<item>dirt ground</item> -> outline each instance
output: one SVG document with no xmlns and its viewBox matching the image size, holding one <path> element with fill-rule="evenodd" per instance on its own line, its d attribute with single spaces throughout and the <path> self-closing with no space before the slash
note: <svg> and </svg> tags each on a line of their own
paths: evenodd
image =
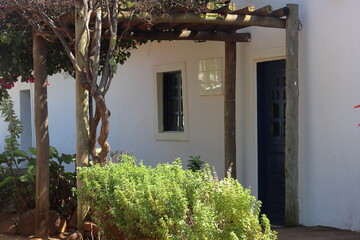
<svg viewBox="0 0 360 240">
<path fill-rule="evenodd" d="M 360 232 L 354 232 L 325 227 L 299 227 L 297 228 L 278 228 L 274 230 L 278 232 L 278 240 L 360 240 Z"/>
<path fill-rule="evenodd" d="M 28 240 L 30 239 L 35 240 L 39 239 L 40 240 L 39 238 L 35 238 L 32 236 L 27 237 L 23 236 L 7 235 L 0 234 L 0 240 Z M 59 240 L 62 238 L 49 238 L 49 240 Z"/>
<path fill-rule="evenodd" d="M 278 240 L 360 240 L 360 232 L 354 232 L 325 227 L 299 227 L 297 228 L 278 228 L 274 229 L 278 232 Z M 0 235 L 0 240 L 23 240 L 36 239 L 36 238 L 16 236 Z M 58 240 L 61 238 L 51 238 L 51 240 Z"/>
</svg>

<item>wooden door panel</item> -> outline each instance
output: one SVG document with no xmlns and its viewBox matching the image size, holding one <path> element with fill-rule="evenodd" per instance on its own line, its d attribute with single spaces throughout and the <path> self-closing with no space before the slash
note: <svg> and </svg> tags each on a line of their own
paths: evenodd
<svg viewBox="0 0 360 240">
<path fill-rule="evenodd" d="M 258 164 L 259 186 L 259 198 L 263 203 L 262 211 L 269 217 L 272 224 L 280 225 L 284 225 L 285 203 L 285 123 L 285 108 L 286 104 L 285 99 L 285 60 L 273 61 L 258 63 L 258 77 L 257 81 L 258 85 Z"/>
</svg>

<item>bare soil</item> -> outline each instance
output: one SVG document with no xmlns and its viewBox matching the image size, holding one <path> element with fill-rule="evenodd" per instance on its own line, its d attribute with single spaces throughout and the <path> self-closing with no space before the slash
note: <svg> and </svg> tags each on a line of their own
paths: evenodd
<svg viewBox="0 0 360 240">
<path fill-rule="evenodd" d="M 30 239 L 35 240 L 39 239 L 40 240 L 39 238 L 36 238 L 32 236 L 25 237 L 27 236 L 8 235 L 0 234 L 0 240 L 28 240 Z M 54 237 L 56 238 L 47 238 L 50 240 L 60 240 L 65 238 L 58 238 Z"/>
<path fill-rule="evenodd" d="M 360 240 L 360 233 L 326 227 L 300 227 L 296 228 L 278 228 L 274 229 L 278 232 L 278 240 Z M 5 235 L 0 234 L 0 240 L 28 240 L 30 239 L 35 240 L 40 238 L 35 238 L 31 236 L 27 237 L 23 236 Z M 48 238 L 51 240 L 61 240 L 65 238 L 59 236 L 54 238 Z"/>
</svg>

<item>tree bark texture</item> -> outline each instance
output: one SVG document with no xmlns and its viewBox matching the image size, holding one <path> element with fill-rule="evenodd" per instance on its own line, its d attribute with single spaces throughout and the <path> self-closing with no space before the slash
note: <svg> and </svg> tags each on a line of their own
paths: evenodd
<svg viewBox="0 0 360 240">
<path fill-rule="evenodd" d="M 33 58 L 34 66 L 35 88 L 34 100 L 35 104 L 35 118 L 36 140 L 36 178 L 35 221 L 35 233 L 36 237 L 47 238 L 49 234 L 49 148 L 48 116 L 47 95 L 47 74 L 46 63 L 47 47 L 45 39 L 34 34 L 33 39 Z"/>
<path fill-rule="evenodd" d="M 76 71 L 76 80 L 75 84 L 76 92 L 76 167 L 83 167 L 88 165 L 89 151 L 89 111 L 88 98 L 89 100 L 88 92 L 82 85 L 82 79 L 85 75 L 81 73 L 83 72 Z M 76 60 L 80 68 L 84 68 L 84 63 L 81 54 L 85 55 L 87 50 L 86 45 L 88 35 L 81 30 L 83 23 L 82 17 L 84 13 L 84 9 L 81 7 L 76 8 L 75 25 L 77 48 L 76 56 Z M 79 232 L 83 232 L 83 222 L 86 216 L 87 208 L 81 201 L 78 197 L 77 208 L 77 224 Z M 77 178 L 77 188 L 80 189 L 82 185 L 81 181 Z"/>
</svg>

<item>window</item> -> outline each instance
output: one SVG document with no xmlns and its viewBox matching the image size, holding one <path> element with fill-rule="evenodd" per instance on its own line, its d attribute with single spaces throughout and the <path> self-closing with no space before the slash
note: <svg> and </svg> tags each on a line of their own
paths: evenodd
<svg viewBox="0 0 360 240">
<path fill-rule="evenodd" d="M 172 140 L 185 141 L 187 140 L 186 121 L 186 93 L 185 68 L 185 64 L 181 63 L 177 64 L 173 64 L 158 66 L 155 67 L 157 86 L 157 111 L 158 123 L 157 140 Z"/>
<path fill-rule="evenodd" d="M 219 95 L 223 94 L 222 68 L 222 58 L 210 58 L 208 59 L 203 59 L 199 60 L 199 74 L 198 72 L 199 87 L 200 95 L 206 96 L 213 95 Z"/>
<path fill-rule="evenodd" d="M 182 90 L 182 86 L 181 71 L 176 71 L 170 72 L 163 73 L 163 131 L 184 131 L 183 109 Z"/>
</svg>

